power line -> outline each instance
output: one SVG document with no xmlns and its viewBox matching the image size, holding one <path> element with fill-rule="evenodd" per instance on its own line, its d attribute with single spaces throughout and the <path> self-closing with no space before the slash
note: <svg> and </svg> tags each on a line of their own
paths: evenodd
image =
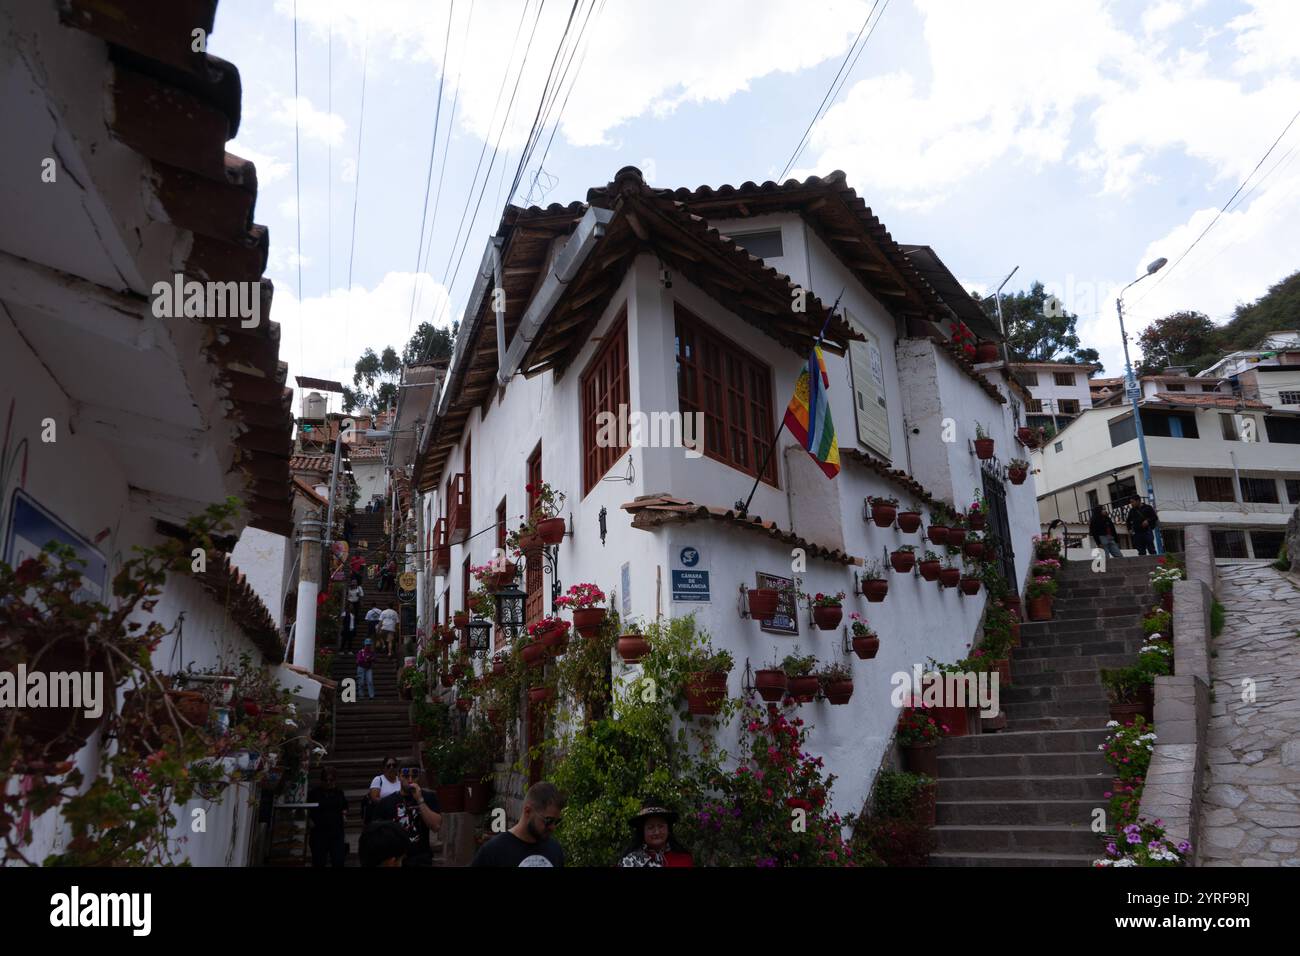
<svg viewBox="0 0 1300 956">
<path fill-rule="evenodd" d="M 871 8 L 858 33 L 845 56 L 827 91 L 789 159 L 785 165 L 778 179 L 783 180 L 805 148 L 810 139 L 810 134 L 837 91 L 837 83 L 842 87 L 841 77 L 846 81 L 856 63 L 857 58 L 865 47 L 875 29 L 873 24 L 868 32 L 867 28 L 881 0 L 874 0 Z M 880 17 L 875 18 L 877 26 L 886 9 L 882 8 Z M 884 0 L 887 9 L 889 0 Z"/>
<path fill-rule="evenodd" d="M 451 0 L 444 44 L 444 49 L 439 76 L 435 116 L 435 124 L 433 132 L 426 176 L 426 189 L 422 206 L 422 215 L 419 232 L 415 270 L 413 276 L 413 282 L 410 311 L 406 338 L 409 342 L 415 309 L 416 293 L 419 277 L 419 266 L 423 249 L 425 228 L 432 181 L 432 172 L 435 159 L 444 84 L 452 21 L 454 14 L 455 0 Z"/>
<path fill-rule="evenodd" d="M 302 278 L 301 200 L 301 170 L 299 140 L 299 89 L 297 0 L 294 0 L 293 17 L 293 45 L 295 108 L 294 112 L 295 126 L 295 177 L 297 245 L 297 310 L 300 353 L 300 370 L 305 374 L 304 342 L 305 338 L 305 330 L 302 319 L 302 303 L 303 299 Z"/>
<path fill-rule="evenodd" d="M 348 278 L 348 293 L 345 309 L 345 356 L 349 344 L 351 292 L 353 281 L 353 271 L 358 201 L 361 178 L 361 156 L 364 127 L 366 80 L 368 64 L 368 36 L 363 51 L 363 68 L 361 86 L 360 110 L 355 167 L 354 201 L 352 215 Z"/>
<path fill-rule="evenodd" d="M 1239 185 L 1227 202 L 1221 207 L 1207 226 L 1178 258 L 1163 273 L 1135 305 L 1146 299 L 1172 272 L 1210 231 L 1252 178 L 1298 118 L 1300 118 L 1300 110 L 1298 110 L 1260 159 L 1250 173 Z"/>
</svg>

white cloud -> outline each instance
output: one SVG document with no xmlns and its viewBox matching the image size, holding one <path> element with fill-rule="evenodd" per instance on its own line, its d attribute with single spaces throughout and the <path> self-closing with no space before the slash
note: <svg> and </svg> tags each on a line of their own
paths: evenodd
<svg viewBox="0 0 1300 956">
<path fill-rule="evenodd" d="M 1229 27 L 1237 32 L 1236 47 L 1242 56 L 1235 66 L 1236 70 L 1243 73 L 1265 71 L 1289 65 L 1300 61 L 1300 7 L 1294 0 L 1251 0 L 1251 11 L 1230 21 Z"/>
<path fill-rule="evenodd" d="M 299 96 L 295 103 L 295 97 L 281 97 L 276 106 L 266 112 L 266 116 L 272 121 L 292 129 L 296 125 L 302 139 L 335 146 L 341 145 L 347 124 L 341 115 L 316 109 L 307 97 Z"/>
<path fill-rule="evenodd" d="M 286 160 L 281 160 L 267 153 L 251 148 L 236 140 L 231 140 L 226 147 L 227 151 L 253 163 L 256 168 L 259 187 L 284 179 L 292 170 L 292 164 Z"/>
<path fill-rule="evenodd" d="M 1163 0 L 1151 6 L 1143 13 L 1142 20 L 1143 31 L 1149 37 L 1173 26 L 1180 22 L 1190 13 L 1204 6 L 1205 0 Z"/>
<path fill-rule="evenodd" d="M 638 116 L 664 116 L 685 103 L 724 102 L 761 76 L 799 71 L 845 52 L 870 8 L 867 0 L 835 0 L 798 6 L 747 0 L 658 0 L 654 3 L 610 4 L 599 17 L 592 15 L 581 74 L 563 115 L 563 136 L 577 145 L 603 145 L 617 126 Z M 479 137 L 496 139 L 537 7 L 529 7 L 500 107 L 493 117 L 516 30 L 525 7 L 516 0 L 477 0 L 467 41 L 463 41 L 470 5 L 457 3 L 451 38 L 444 95 L 450 100 L 457 75 L 461 76 L 457 125 Z M 447 6 L 418 0 L 375 0 L 360 4 L 334 1 L 298 5 L 299 21 L 322 36 L 329 30 L 359 58 L 368 43 L 370 68 L 383 70 L 385 62 L 412 60 L 440 65 L 447 26 Z M 568 6 L 553 5 L 541 16 L 502 148 L 517 148 L 525 139 L 568 15 Z M 277 0 L 277 12 L 292 16 L 291 0 Z M 585 14 L 585 3 L 575 19 L 574 36 Z M 436 89 L 436 73 L 430 77 L 430 91 Z"/>
</svg>

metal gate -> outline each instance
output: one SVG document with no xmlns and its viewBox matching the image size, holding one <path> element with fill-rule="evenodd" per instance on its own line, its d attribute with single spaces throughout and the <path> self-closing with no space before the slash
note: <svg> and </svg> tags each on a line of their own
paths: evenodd
<svg viewBox="0 0 1300 956">
<path fill-rule="evenodd" d="M 1015 567 L 1015 559 L 1007 513 L 1005 485 L 1001 476 L 987 468 L 981 468 L 984 497 L 988 516 L 988 523 L 985 538 L 993 537 L 1001 572 L 1012 594 L 1019 595 L 1019 582 Z"/>
</svg>

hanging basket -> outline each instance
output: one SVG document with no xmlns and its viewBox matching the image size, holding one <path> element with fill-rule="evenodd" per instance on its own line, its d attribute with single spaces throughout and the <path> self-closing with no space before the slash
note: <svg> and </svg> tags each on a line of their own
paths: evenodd
<svg viewBox="0 0 1300 956">
<path fill-rule="evenodd" d="M 947 535 L 947 545 L 955 547 L 960 547 L 964 544 L 967 534 L 967 530 L 962 527 L 949 527 Z"/>
<path fill-rule="evenodd" d="M 880 639 L 876 636 L 855 636 L 852 640 L 852 646 L 854 651 L 860 659 L 865 660 L 873 659 L 877 655 L 880 644 Z"/>
<path fill-rule="evenodd" d="M 809 703 L 815 698 L 819 685 L 819 678 L 815 674 L 788 678 L 787 686 L 789 695 L 800 703 Z"/>
<path fill-rule="evenodd" d="M 470 618 L 468 611 L 462 611 L 453 613 L 453 624 L 455 628 L 462 629 L 468 625 Z"/>
<path fill-rule="evenodd" d="M 549 701 L 554 695 L 554 688 L 547 686 L 530 688 L 528 692 L 529 701 L 534 704 L 543 703 Z"/>
<path fill-rule="evenodd" d="M 891 505 L 873 503 L 871 509 L 872 518 L 874 522 L 878 527 L 885 528 L 890 527 L 894 522 L 897 512 L 896 507 Z"/>
<path fill-rule="evenodd" d="M 1018 468 L 1013 468 L 1008 470 L 1008 478 L 1012 485 L 1020 485 L 1024 483 L 1027 477 L 1027 470 Z"/>
<path fill-rule="evenodd" d="M 829 606 L 814 606 L 813 611 L 814 622 L 819 629 L 826 631 L 837 629 L 842 619 L 843 610 L 841 605 L 833 605 Z"/>
<path fill-rule="evenodd" d="M 1032 449 L 1037 448 L 1039 443 L 1037 433 L 1035 429 L 1026 427 L 1019 427 L 1017 430 L 1017 439 L 1026 447 Z"/>
<path fill-rule="evenodd" d="M 985 529 L 987 525 L 987 516 L 985 512 L 981 511 L 973 511 L 968 513 L 967 519 L 970 530 L 981 531 Z"/>
<path fill-rule="evenodd" d="M 980 341 L 976 347 L 976 362 L 981 364 L 995 362 L 998 360 L 998 345 L 994 342 Z"/>
<path fill-rule="evenodd" d="M 982 460 L 987 460 L 993 458 L 995 441 L 991 438 L 977 438 L 974 442 L 977 457 Z"/>
<path fill-rule="evenodd" d="M 473 698 L 458 697 L 455 702 L 457 709 L 462 713 L 467 713 L 472 709 L 473 703 Z"/>
<path fill-rule="evenodd" d="M 544 661 L 546 646 L 538 642 L 534 642 L 524 646 L 520 651 L 521 657 L 525 665 L 530 668 L 540 666 Z"/>
<path fill-rule="evenodd" d="M 897 514 L 897 523 L 900 530 L 905 533 L 913 533 L 918 530 L 921 522 L 921 516 L 919 512 L 911 511 L 904 511 Z"/>
<path fill-rule="evenodd" d="M 984 551 L 984 545 L 982 541 L 975 541 L 973 540 L 964 542 L 963 551 L 965 555 L 974 558 L 982 558 Z"/>
<path fill-rule="evenodd" d="M 938 579 L 942 566 L 937 559 L 932 561 L 921 561 L 919 565 L 919 572 L 924 580 L 933 582 Z"/>
<path fill-rule="evenodd" d="M 828 703 L 835 705 L 846 705 L 853 695 L 854 684 L 852 680 L 828 682 L 824 691 Z"/>
<path fill-rule="evenodd" d="M 750 616 L 756 620 L 765 620 L 770 619 L 775 615 L 779 602 L 779 593 L 776 589 L 756 588 L 747 590 L 747 598 Z"/>
<path fill-rule="evenodd" d="M 535 553 L 541 550 L 545 543 L 538 533 L 529 533 L 519 535 L 517 542 L 517 547 L 519 551 L 525 554 L 530 554 Z"/>
<path fill-rule="evenodd" d="M 960 568 L 942 568 L 939 573 L 939 580 L 942 587 L 949 588 L 958 586 L 961 576 Z"/>
<path fill-rule="evenodd" d="M 497 592 L 507 589 L 515 580 L 518 569 L 516 563 L 507 561 L 500 570 L 488 573 L 484 577 L 484 584 L 488 591 Z"/>
<path fill-rule="evenodd" d="M 916 557 L 913 551 L 899 550 L 891 553 L 890 560 L 892 566 L 897 573 L 908 573 L 912 571 L 916 563 Z"/>
<path fill-rule="evenodd" d="M 889 582 L 884 579 L 864 579 L 862 583 L 862 591 L 867 600 L 872 603 L 879 603 L 884 601 L 888 592 Z"/>
<path fill-rule="evenodd" d="M 928 529 L 928 537 L 930 542 L 936 544 L 945 544 L 948 540 L 949 528 L 946 526 L 932 524 Z"/>
<path fill-rule="evenodd" d="M 763 700 L 767 702 L 779 702 L 785 694 L 788 684 L 785 671 L 776 669 L 765 669 L 755 672 L 755 688 Z"/>
<path fill-rule="evenodd" d="M 607 615 L 607 609 L 600 607 L 575 609 L 573 613 L 573 627 L 584 637 L 591 637 L 599 630 Z"/>
<path fill-rule="evenodd" d="M 637 663 L 650 652 L 650 646 L 648 640 L 639 634 L 627 634 L 619 637 L 616 643 L 617 650 L 621 658 L 628 663 Z"/>
<path fill-rule="evenodd" d="M 555 517 L 540 520 L 537 525 L 537 534 L 543 543 L 549 545 L 559 544 L 564 538 L 566 530 L 565 518 Z"/>
<path fill-rule="evenodd" d="M 727 696 L 727 674 L 723 672 L 714 672 L 705 671 L 690 673 L 687 678 L 686 689 L 688 712 L 693 715 L 706 716 L 714 716 L 719 712 Z"/>
<path fill-rule="evenodd" d="M 962 577 L 959 583 L 960 589 L 964 595 L 975 595 L 980 591 L 981 579 L 976 577 Z"/>
</svg>

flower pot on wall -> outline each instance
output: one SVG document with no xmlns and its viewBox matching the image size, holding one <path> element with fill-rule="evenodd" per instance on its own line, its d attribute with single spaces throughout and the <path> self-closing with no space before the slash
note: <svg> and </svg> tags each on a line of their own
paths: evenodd
<svg viewBox="0 0 1300 956">
<path fill-rule="evenodd" d="M 1028 617 L 1030 621 L 1045 621 L 1051 619 L 1053 599 L 1050 595 L 1045 595 L 1028 599 L 1027 605 Z"/>
<path fill-rule="evenodd" d="M 941 563 L 937 560 L 931 561 L 921 561 L 919 565 L 919 572 L 925 581 L 935 581 L 938 577 L 942 567 Z"/>
<path fill-rule="evenodd" d="M 462 713 L 467 713 L 472 709 L 473 703 L 473 698 L 462 697 L 458 697 L 455 702 L 458 710 Z"/>
<path fill-rule="evenodd" d="M 649 641 L 637 633 L 619 636 L 616 646 L 620 656 L 626 663 L 637 663 L 650 652 Z"/>
<path fill-rule="evenodd" d="M 896 572 L 903 573 L 908 573 L 912 571 L 916 562 L 916 557 L 914 552 L 910 551 L 899 550 L 891 553 L 890 560 L 892 566 Z"/>
<path fill-rule="evenodd" d="M 994 342 L 980 341 L 976 347 L 976 363 L 985 363 L 996 362 L 998 359 L 998 345 Z"/>
<path fill-rule="evenodd" d="M 982 460 L 987 460 L 993 457 L 995 440 L 991 438 L 976 438 L 974 442 L 977 457 Z"/>
<path fill-rule="evenodd" d="M 550 700 L 554 695 L 554 689 L 548 686 L 530 688 L 528 692 L 529 701 L 534 704 L 543 703 Z"/>
<path fill-rule="evenodd" d="M 960 590 L 968 596 L 977 594 L 980 591 L 981 579 L 976 577 L 962 577 L 959 582 Z"/>
<path fill-rule="evenodd" d="M 931 543 L 938 544 L 947 544 L 949 529 L 945 526 L 933 524 L 928 529 L 928 537 Z"/>
<path fill-rule="evenodd" d="M 469 624 L 469 616 L 468 612 L 462 611 L 453 613 L 453 623 L 456 628 L 463 629 Z"/>
<path fill-rule="evenodd" d="M 590 637 L 599 630 L 607 615 L 607 609 L 599 607 L 577 609 L 573 610 L 573 627 L 584 637 Z"/>
<path fill-rule="evenodd" d="M 548 545 L 558 544 L 562 541 L 566 531 L 566 523 L 564 518 L 557 517 L 543 519 L 537 523 L 537 534 L 544 543 Z"/>
<path fill-rule="evenodd" d="M 876 636 L 855 636 L 852 640 L 852 646 L 854 651 L 860 659 L 866 660 L 874 658 L 878 652 L 880 644 L 880 639 Z"/>
<path fill-rule="evenodd" d="M 1018 468 L 1013 468 L 1008 470 L 1008 480 L 1014 485 L 1020 485 L 1025 482 L 1027 475 L 1027 470 Z"/>
<path fill-rule="evenodd" d="M 787 677 L 783 670 L 765 669 L 755 672 L 755 686 L 761 698 L 767 702 L 779 702 L 785 694 L 787 687 Z"/>
<path fill-rule="evenodd" d="M 520 652 L 522 660 L 527 667 L 536 667 L 541 665 L 544 660 L 546 649 L 545 645 L 536 641 L 523 647 Z"/>
<path fill-rule="evenodd" d="M 921 522 L 921 516 L 919 512 L 911 511 L 898 512 L 897 519 L 897 523 L 900 530 L 905 533 L 913 533 L 917 531 Z"/>
<path fill-rule="evenodd" d="M 961 576 L 960 569 L 954 568 L 942 568 L 939 573 L 939 580 L 942 587 L 949 588 L 958 586 Z"/>
<path fill-rule="evenodd" d="M 934 707 L 932 715 L 939 724 L 948 726 L 947 736 L 965 736 L 971 733 L 970 714 L 970 707 Z"/>
<path fill-rule="evenodd" d="M 1037 434 L 1035 430 L 1031 428 L 1022 426 L 1017 429 L 1017 437 L 1022 444 L 1031 449 L 1037 448 L 1039 443 Z"/>
<path fill-rule="evenodd" d="M 787 686 L 789 694 L 798 702 L 805 703 L 812 701 L 815 697 L 819 686 L 819 678 L 815 675 L 803 675 L 805 676 L 789 677 Z"/>
<path fill-rule="evenodd" d="M 878 527 L 885 528 L 890 527 L 893 523 L 897 513 L 896 506 L 873 503 L 871 509 L 872 518 L 874 522 Z"/>
<path fill-rule="evenodd" d="M 848 703 L 853 693 L 855 683 L 851 680 L 829 682 L 826 686 L 825 693 L 827 701 L 833 705 L 843 705 Z"/>
<path fill-rule="evenodd" d="M 977 558 L 982 558 L 984 550 L 984 545 L 982 541 L 969 540 L 965 542 L 963 546 L 963 551 L 966 556 Z"/>
<path fill-rule="evenodd" d="M 900 748 L 902 753 L 904 766 L 911 773 L 922 774 L 934 778 L 938 776 L 938 748 L 934 743 L 921 745 L 907 746 Z"/>
<path fill-rule="evenodd" d="M 751 618 L 758 620 L 764 620 L 772 618 L 775 614 L 779 603 L 779 593 L 776 589 L 755 588 L 747 590 L 747 601 Z"/>
<path fill-rule="evenodd" d="M 541 550 L 545 543 L 539 534 L 535 533 L 525 533 L 518 536 L 517 546 L 520 552 L 527 554 L 535 553 Z"/>
<path fill-rule="evenodd" d="M 842 606 L 838 605 L 831 606 L 813 606 L 813 616 L 816 626 L 822 630 L 833 630 L 838 627 L 842 619 L 843 613 Z"/>
<path fill-rule="evenodd" d="M 888 591 L 889 585 L 888 581 L 883 579 L 864 579 L 862 583 L 862 592 L 869 602 L 876 603 L 884 601 Z"/>
<path fill-rule="evenodd" d="M 955 547 L 960 547 L 964 544 L 967 533 L 967 529 L 960 527 L 949 527 L 947 535 L 947 545 Z"/>
<path fill-rule="evenodd" d="M 981 511 L 971 511 L 967 517 L 968 523 L 970 530 L 980 531 L 985 530 L 987 523 L 987 515 Z"/>
<path fill-rule="evenodd" d="M 689 673 L 686 684 L 686 693 L 689 713 L 694 715 L 713 716 L 719 712 L 727 696 L 727 673 L 702 671 Z"/>
</svg>

